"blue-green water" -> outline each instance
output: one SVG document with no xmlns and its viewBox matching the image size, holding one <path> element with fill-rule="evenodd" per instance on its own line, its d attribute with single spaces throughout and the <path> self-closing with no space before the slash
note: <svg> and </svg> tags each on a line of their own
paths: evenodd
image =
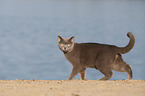
<svg viewBox="0 0 145 96">
<path fill-rule="evenodd" d="M 145 50 L 144 52 L 145 44 L 145 1 L 141 0 L 133 0 L 135 1 L 127 0 L 91 0 L 0 0 L 0 79 L 8 79 L 12 80 L 19 79 L 33 79 L 56 80 L 65 80 L 68 78 L 72 68 L 71 64 L 64 58 L 63 53 L 59 49 L 57 45 L 57 34 L 68 38 L 74 35 L 75 37 L 75 42 L 97 42 L 102 43 L 113 44 L 119 46 L 123 46 L 127 45 L 129 40 L 127 36 L 126 37 L 127 32 L 133 32 L 136 38 L 136 43 L 134 48 L 128 53 L 122 56 L 125 61 L 132 66 L 133 71 L 134 75 L 133 79 L 141 79 L 145 80 Z M 87 69 L 87 79 L 92 79 L 96 80 L 104 76 L 98 71 L 94 69 Z M 114 80 L 123 79 L 127 79 L 127 73 L 114 72 L 114 76 L 110 79 Z M 76 78 L 80 78 L 78 74 Z"/>
</svg>

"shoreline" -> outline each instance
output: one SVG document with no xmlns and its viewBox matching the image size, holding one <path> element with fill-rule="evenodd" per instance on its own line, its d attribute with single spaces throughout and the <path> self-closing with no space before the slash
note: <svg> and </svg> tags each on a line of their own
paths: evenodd
<svg viewBox="0 0 145 96">
<path fill-rule="evenodd" d="M 90 80 L 50 80 L 0 80 L 0 96 L 144 96 L 145 94 L 145 80 L 110 80 L 106 81 Z"/>
</svg>

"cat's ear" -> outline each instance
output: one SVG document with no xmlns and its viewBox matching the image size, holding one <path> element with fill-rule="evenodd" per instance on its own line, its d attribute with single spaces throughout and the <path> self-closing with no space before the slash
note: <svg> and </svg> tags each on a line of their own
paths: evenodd
<svg viewBox="0 0 145 96">
<path fill-rule="evenodd" d="M 60 36 L 58 36 L 58 41 L 59 43 L 62 39 L 62 37 Z"/>
<path fill-rule="evenodd" d="M 73 35 L 70 39 L 71 42 L 74 42 L 74 37 Z"/>
</svg>

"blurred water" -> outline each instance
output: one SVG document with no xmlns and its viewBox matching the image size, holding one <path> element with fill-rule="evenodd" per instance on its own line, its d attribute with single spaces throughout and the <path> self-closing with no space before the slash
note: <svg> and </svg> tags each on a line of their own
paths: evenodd
<svg viewBox="0 0 145 96">
<path fill-rule="evenodd" d="M 123 55 L 124 60 L 132 66 L 134 77 L 133 79 L 141 79 L 145 80 L 145 61 L 144 57 L 145 51 L 144 52 L 145 45 L 144 41 L 145 31 L 145 1 L 141 0 L 133 0 L 135 1 L 127 0 L 122 1 L 120 0 L 117 1 L 113 0 L 52 0 L 0 0 L 0 79 L 6 79 L 10 80 L 21 79 L 33 79 L 56 80 L 67 79 L 71 71 L 72 67 L 69 63 L 64 57 L 62 52 L 58 49 L 57 44 L 57 34 L 67 38 L 73 35 L 75 36 L 75 42 L 97 42 L 110 44 L 114 44 L 118 46 L 124 46 L 128 43 L 127 32 L 133 32 L 136 38 L 136 43 L 134 49 L 130 53 Z M 104 76 L 98 71 L 94 69 L 87 69 L 87 79 L 92 79 L 96 80 Z M 114 72 L 114 75 L 111 80 L 126 79 L 128 75 L 124 73 Z M 78 74 L 76 78 L 80 78 Z"/>
</svg>

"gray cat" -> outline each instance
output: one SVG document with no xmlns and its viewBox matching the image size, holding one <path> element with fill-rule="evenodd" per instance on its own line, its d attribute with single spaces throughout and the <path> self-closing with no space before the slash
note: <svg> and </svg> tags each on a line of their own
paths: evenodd
<svg viewBox="0 0 145 96">
<path fill-rule="evenodd" d="M 73 36 L 70 38 L 63 38 L 60 36 L 58 36 L 58 45 L 60 49 L 64 54 L 66 59 L 72 64 L 73 68 L 70 76 L 68 79 L 68 80 L 72 80 L 79 72 L 80 74 L 80 79 L 83 80 L 85 79 L 86 73 L 86 68 L 95 68 L 99 70 L 100 72 L 104 74 L 104 77 L 98 80 L 107 80 L 111 78 L 113 74 L 112 71 L 113 70 L 121 72 L 125 72 L 128 73 L 128 79 L 132 79 L 132 70 L 130 66 L 123 61 L 121 54 L 124 54 L 130 51 L 133 47 L 135 43 L 135 39 L 134 35 L 130 32 L 129 31 L 127 35 L 130 39 L 130 41 L 128 45 L 124 47 L 119 47 L 112 45 L 103 44 L 95 43 L 75 43 L 74 40 L 74 36 Z"/>
</svg>

